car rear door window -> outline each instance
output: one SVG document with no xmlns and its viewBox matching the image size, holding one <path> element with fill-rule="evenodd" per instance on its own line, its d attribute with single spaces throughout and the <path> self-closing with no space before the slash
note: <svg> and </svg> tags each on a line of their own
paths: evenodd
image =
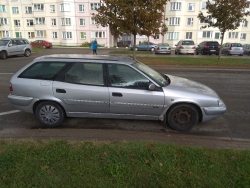
<svg viewBox="0 0 250 188">
<path fill-rule="evenodd" d="M 102 86 L 104 85 L 103 72 L 103 65 L 100 63 L 76 63 L 65 75 L 65 81 L 70 83 L 79 84 L 89 85 Z"/>
<path fill-rule="evenodd" d="M 59 73 L 67 64 L 67 62 L 39 62 L 34 64 L 28 68 L 17 77 L 22 78 L 35 79 L 50 80 L 54 80 L 54 79 Z"/>
<path fill-rule="evenodd" d="M 194 45 L 194 42 L 192 41 L 184 41 L 183 40 L 182 45 Z"/>
</svg>

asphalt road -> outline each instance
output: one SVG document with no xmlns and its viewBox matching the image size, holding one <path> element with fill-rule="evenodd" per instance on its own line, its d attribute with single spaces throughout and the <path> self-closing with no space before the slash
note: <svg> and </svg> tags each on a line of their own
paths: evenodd
<svg viewBox="0 0 250 188">
<path fill-rule="evenodd" d="M 221 69 L 213 68 L 200 68 L 194 67 L 190 68 L 184 67 L 179 68 L 175 67 L 164 66 L 158 67 L 152 67 L 160 72 L 161 72 L 183 77 L 197 81 L 207 85 L 216 91 L 227 105 L 228 111 L 222 116 L 215 120 L 208 122 L 199 124 L 186 134 L 192 135 L 232 137 L 239 138 L 250 138 L 250 86 L 249 82 L 250 78 L 250 69 L 235 69 L 225 68 Z M 38 123 L 33 114 L 31 114 L 20 112 L 14 112 L 15 108 L 8 102 L 7 97 L 9 93 L 9 81 L 12 75 L 22 67 L 33 60 L 36 57 L 47 54 L 66 53 L 75 53 L 90 54 L 92 53 L 90 49 L 77 49 L 72 48 L 68 49 L 46 49 L 44 52 L 34 53 L 28 58 L 20 56 L 11 57 L 6 60 L 0 60 L 0 114 L 0 130 L 13 129 L 43 129 L 43 127 Z M 160 122 L 154 121 L 117 120 L 104 119 L 67 118 L 61 127 L 55 129 L 100 129 L 123 130 L 147 132 L 161 132 L 174 133 L 174 131 L 168 128 L 163 127 Z M 101 49 L 97 51 L 100 54 L 107 54 L 109 50 L 105 49 Z M 247 58 L 247 56 L 243 56 L 242 58 Z"/>
</svg>

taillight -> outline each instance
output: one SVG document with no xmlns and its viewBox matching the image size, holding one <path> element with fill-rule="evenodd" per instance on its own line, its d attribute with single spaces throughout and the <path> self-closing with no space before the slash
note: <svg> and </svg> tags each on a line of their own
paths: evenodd
<svg viewBox="0 0 250 188">
<path fill-rule="evenodd" d="M 10 82 L 9 89 L 11 91 L 13 91 L 12 84 Z"/>
<path fill-rule="evenodd" d="M 168 49 L 171 50 L 171 48 Z"/>
<path fill-rule="evenodd" d="M 222 47 L 218 46 L 218 50 L 219 49 Z"/>
<path fill-rule="evenodd" d="M 232 50 L 232 47 L 230 46 L 229 50 Z"/>
<path fill-rule="evenodd" d="M 193 46 L 192 49 L 195 49 L 195 46 Z"/>
<path fill-rule="evenodd" d="M 204 46 L 204 48 L 209 48 L 209 46 Z"/>
<path fill-rule="evenodd" d="M 180 46 L 180 49 L 184 49 L 184 47 L 182 46 Z"/>
<path fill-rule="evenodd" d="M 160 50 L 159 46 L 158 48 L 157 46 L 157 50 Z"/>
</svg>

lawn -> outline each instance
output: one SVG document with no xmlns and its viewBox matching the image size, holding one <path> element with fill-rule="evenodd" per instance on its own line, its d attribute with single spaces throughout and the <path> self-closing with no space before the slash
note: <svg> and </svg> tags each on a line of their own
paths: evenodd
<svg viewBox="0 0 250 188">
<path fill-rule="evenodd" d="M 0 187 L 24 188 L 33 187 L 58 187 L 62 188 L 67 187 L 115 187 L 201 187 L 249 187 L 250 183 L 250 151 L 246 150 L 213 149 L 184 147 L 172 145 L 166 143 L 148 142 L 85 142 L 54 140 L 46 141 L 36 141 L 26 140 L 20 141 L 0 140 Z"/>
<path fill-rule="evenodd" d="M 234 57 L 222 57 L 218 63 L 218 56 L 213 55 L 213 56 L 206 55 L 206 56 L 201 57 L 194 55 L 189 55 L 189 58 L 185 55 L 170 56 L 165 54 L 153 55 L 153 52 L 145 51 L 138 51 L 135 53 L 139 55 L 135 58 L 139 61 L 143 62 L 144 64 L 151 65 L 162 65 L 183 66 L 219 66 L 240 67 L 245 67 L 250 68 L 250 58 L 246 58 L 238 57 L 240 58 Z M 113 51 L 109 53 L 112 54 L 121 54 L 126 55 L 126 54 L 132 57 L 133 55 L 133 51 L 127 50 L 121 51 L 123 50 L 118 50 L 120 51 Z M 145 54 L 142 57 L 141 54 Z"/>
</svg>

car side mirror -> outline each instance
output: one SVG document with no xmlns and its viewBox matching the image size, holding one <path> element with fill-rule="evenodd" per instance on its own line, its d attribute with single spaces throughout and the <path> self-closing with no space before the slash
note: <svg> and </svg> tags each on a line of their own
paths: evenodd
<svg viewBox="0 0 250 188">
<path fill-rule="evenodd" d="M 8 46 L 10 47 L 14 45 L 10 44 Z"/>
<path fill-rule="evenodd" d="M 150 83 L 149 85 L 149 89 L 150 91 L 154 91 L 156 87 L 153 83 Z"/>
</svg>

